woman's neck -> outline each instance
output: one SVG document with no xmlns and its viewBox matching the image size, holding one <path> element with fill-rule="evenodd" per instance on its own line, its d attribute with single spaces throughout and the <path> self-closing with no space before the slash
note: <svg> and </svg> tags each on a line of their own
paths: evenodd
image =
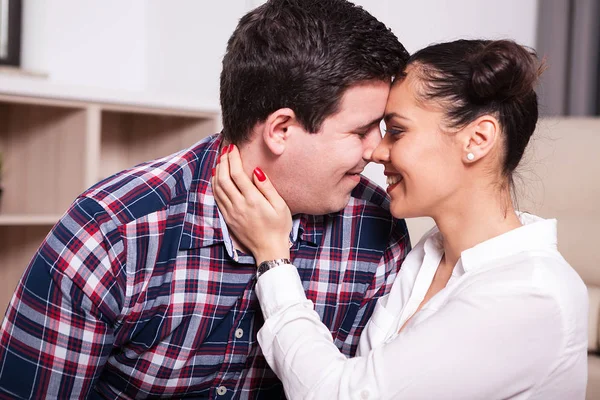
<svg viewBox="0 0 600 400">
<path fill-rule="evenodd" d="M 509 192 L 505 191 L 502 195 L 492 191 L 488 190 L 477 190 L 469 193 L 468 198 L 460 199 L 442 210 L 434 219 L 442 235 L 445 255 L 445 264 L 452 268 L 458 261 L 462 252 L 492 238 L 517 228 L 522 225 L 512 205 Z"/>
</svg>

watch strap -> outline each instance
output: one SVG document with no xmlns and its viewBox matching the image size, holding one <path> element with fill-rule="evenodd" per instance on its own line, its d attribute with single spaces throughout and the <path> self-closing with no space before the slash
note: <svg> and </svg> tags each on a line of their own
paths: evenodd
<svg viewBox="0 0 600 400">
<path fill-rule="evenodd" d="M 257 280 L 263 274 L 271 269 L 276 267 L 280 265 L 287 265 L 291 264 L 290 260 L 286 258 L 280 258 L 282 259 L 277 259 L 264 261 L 259 264 L 257 270 Z"/>
</svg>

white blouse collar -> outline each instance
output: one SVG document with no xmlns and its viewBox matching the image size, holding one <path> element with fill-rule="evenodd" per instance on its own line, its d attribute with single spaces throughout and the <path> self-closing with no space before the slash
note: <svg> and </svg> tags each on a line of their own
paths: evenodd
<svg viewBox="0 0 600 400">
<path fill-rule="evenodd" d="M 523 251 L 531 251 L 551 248 L 555 250 L 557 246 L 557 223 L 556 219 L 544 219 L 531 214 L 523 213 L 517 213 L 523 225 L 520 227 L 488 240 L 462 252 L 461 257 L 464 269 L 467 271 L 476 267 L 487 264 L 495 260 L 519 253 Z"/>
<path fill-rule="evenodd" d="M 531 214 L 519 212 L 517 214 L 523 226 L 517 228 L 498 236 L 485 241 L 473 247 L 462 252 L 459 264 L 466 272 L 479 266 L 487 264 L 495 260 L 521 252 L 525 250 L 550 249 L 557 249 L 557 223 L 556 219 L 544 219 Z M 424 252 L 427 254 L 437 254 L 443 252 L 443 245 L 441 233 L 437 229 L 427 238 L 424 244 Z"/>
</svg>

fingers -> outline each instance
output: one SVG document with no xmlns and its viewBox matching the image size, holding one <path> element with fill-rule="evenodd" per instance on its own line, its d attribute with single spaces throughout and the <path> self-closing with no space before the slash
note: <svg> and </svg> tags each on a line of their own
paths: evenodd
<svg viewBox="0 0 600 400">
<path fill-rule="evenodd" d="M 264 195 L 274 208 L 278 210 L 287 209 L 287 205 L 283 199 L 272 184 L 270 180 L 264 172 L 258 166 L 253 173 L 253 177 L 254 183 L 259 190 Z"/>
<path fill-rule="evenodd" d="M 227 153 L 229 150 L 229 146 L 225 146 L 219 156 L 214 172 L 212 180 L 213 193 L 222 212 L 230 213 L 238 206 L 245 200 L 239 190 L 230 178 L 229 165 L 226 161 Z"/>
<path fill-rule="evenodd" d="M 256 209 L 265 208 L 263 207 L 275 209 L 279 214 L 289 214 L 289 210 L 286 203 L 273 186 L 271 182 L 260 168 L 256 168 L 253 173 L 253 180 L 250 180 L 244 171 L 239 151 L 235 145 L 229 145 L 224 147 L 220 155 L 214 172 L 213 183 L 213 190 L 215 197 L 222 207 L 222 211 L 233 212 L 242 210 L 248 207 Z"/>
<path fill-rule="evenodd" d="M 254 171 L 252 180 L 245 174 L 239 152 L 234 146 L 226 146 L 217 163 L 212 180 L 213 192 L 220 210 L 230 231 L 242 243 L 258 258 L 267 256 L 289 253 L 288 238 L 292 223 L 290 212 L 285 203 L 262 171 L 258 168 Z"/>
<path fill-rule="evenodd" d="M 237 146 L 230 145 L 225 147 L 220 156 L 217 166 L 216 176 L 218 179 L 217 183 L 228 197 L 234 207 L 239 209 L 243 206 L 248 205 L 252 207 L 265 207 L 272 208 L 272 206 L 261 192 L 256 188 L 254 184 L 246 174 L 243 169 L 241 158 Z"/>
<path fill-rule="evenodd" d="M 213 194 L 216 201 L 217 206 L 225 218 L 227 219 L 234 208 L 234 207 L 229 198 L 225 195 L 223 191 L 219 189 L 213 189 Z"/>
<path fill-rule="evenodd" d="M 234 183 L 238 188 L 244 197 L 248 198 L 259 194 L 250 178 L 246 174 L 243 169 L 242 161 L 240 155 L 238 148 L 234 145 L 230 145 L 230 149 L 226 152 L 226 160 L 228 161 L 229 173 Z"/>
</svg>

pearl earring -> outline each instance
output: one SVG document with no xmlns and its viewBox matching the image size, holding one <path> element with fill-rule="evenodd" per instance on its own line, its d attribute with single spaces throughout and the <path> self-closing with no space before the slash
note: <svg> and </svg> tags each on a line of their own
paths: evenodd
<svg viewBox="0 0 600 400">
<path fill-rule="evenodd" d="M 475 159 L 475 155 L 472 153 L 468 153 L 467 156 L 467 160 L 472 161 Z"/>
</svg>

